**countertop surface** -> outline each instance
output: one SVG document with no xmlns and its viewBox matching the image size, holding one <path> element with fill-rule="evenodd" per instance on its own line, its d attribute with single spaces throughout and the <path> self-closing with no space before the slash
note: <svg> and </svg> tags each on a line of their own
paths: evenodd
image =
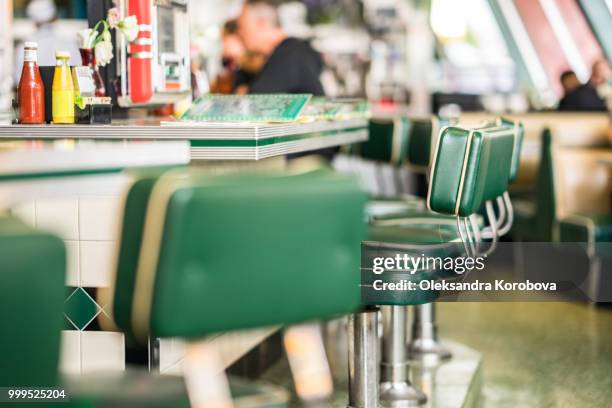
<svg viewBox="0 0 612 408">
<path fill-rule="evenodd" d="M 7 181 L 20 179 L 48 177 L 60 175 L 67 176 L 77 176 L 81 174 L 88 174 L 115 172 L 131 168 L 183 165 L 189 163 L 189 145 L 186 141 L 142 142 L 110 142 L 65 140 L 53 141 L 0 141 L 0 181 Z"/>
<path fill-rule="evenodd" d="M 368 137 L 368 120 L 362 118 L 331 121 L 319 121 L 303 123 L 265 123 L 231 122 L 225 123 L 203 122 L 195 123 L 174 121 L 168 118 L 140 118 L 142 119 L 117 120 L 111 125 L 0 125 L 0 140 L 81 140 L 130 141 L 144 140 L 167 141 L 187 141 L 190 145 L 190 159 L 195 160 L 256 160 L 322 149 L 365 141 Z"/>
</svg>

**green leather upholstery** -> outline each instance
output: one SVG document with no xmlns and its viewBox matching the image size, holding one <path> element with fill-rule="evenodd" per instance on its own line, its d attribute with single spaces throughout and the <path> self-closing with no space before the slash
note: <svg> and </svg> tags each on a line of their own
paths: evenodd
<svg viewBox="0 0 612 408">
<path fill-rule="evenodd" d="M 118 266 L 114 306 L 115 321 L 121 329 L 143 341 L 148 336 L 198 338 L 210 333 L 242 328 L 290 323 L 348 313 L 359 307 L 359 259 L 360 243 L 365 234 L 363 220 L 366 197 L 353 179 L 330 172 L 318 172 L 297 176 L 261 175 L 212 177 L 193 172 L 178 171 L 162 176 L 153 186 L 142 184 L 131 191 L 126 202 L 126 209 L 141 207 L 149 194 L 144 225 L 140 260 L 136 269 L 121 260 Z"/>
<path fill-rule="evenodd" d="M 520 162 L 523 143 L 524 138 L 525 134 L 525 129 L 523 124 L 504 118 L 499 118 L 498 124 L 503 127 L 509 128 L 514 130 L 515 143 L 514 146 L 510 171 L 509 182 L 511 184 L 517 180 L 520 168 Z"/>
<path fill-rule="evenodd" d="M 2 332 L 0 336 L 0 387 L 52 387 L 57 385 L 58 380 L 57 375 L 60 344 L 60 332 L 63 322 L 63 310 L 65 295 L 65 286 L 66 255 L 63 242 L 55 236 L 32 229 L 16 219 L 0 216 L 0 311 L 0 325 Z"/>
<path fill-rule="evenodd" d="M 369 126 L 369 140 L 354 146 L 353 153 L 367 160 L 388 163 L 395 165 L 400 165 L 405 162 L 411 128 L 411 121 L 405 117 L 394 119 L 371 119 Z"/>
<path fill-rule="evenodd" d="M 438 119 L 417 119 L 413 120 L 413 125 L 409 140 L 408 146 L 407 161 L 410 165 L 424 168 L 428 168 L 430 166 L 430 162 L 432 145 L 434 126 L 433 120 L 434 121 Z"/>
<path fill-rule="evenodd" d="M 514 132 L 505 128 L 486 130 L 469 130 L 456 127 L 447 127 L 440 136 L 437 156 L 434 162 L 431 176 L 428 200 L 428 206 L 431 210 L 444 214 L 450 214 L 466 217 L 476 213 L 484 202 L 495 199 L 500 196 L 507 190 L 510 172 L 514 142 Z"/>
</svg>

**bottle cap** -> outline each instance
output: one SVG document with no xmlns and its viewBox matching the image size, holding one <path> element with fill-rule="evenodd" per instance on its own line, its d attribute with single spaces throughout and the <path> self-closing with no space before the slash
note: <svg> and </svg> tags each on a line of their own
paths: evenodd
<svg viewBox="0 0 612 408">
<path fill-rule="evenodd" d="M 38 47 L 38 46 L 37 42 L 25 42 L 24 44 L 24 48 L 29 49 L 37 49 Z"/>
<path fill-rule="evenodd" d="M 70 59 L 71 57 L 70 52 L 66 51 L 57 51 L 55 55 L 57 59 Z"/>
</svg>

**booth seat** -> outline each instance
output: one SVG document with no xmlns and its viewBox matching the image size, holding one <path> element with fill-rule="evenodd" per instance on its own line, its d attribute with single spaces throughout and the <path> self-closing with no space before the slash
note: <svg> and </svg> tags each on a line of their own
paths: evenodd
<svg viewBox="0 0 612 408">
<path fill-rule="evenodd" d="M 520 166 L 517 179 L 510 189 L 515 212 L 515 227 L 512 232 L 513 238 L 530 241 L 549 242 L 560 238 L 558 226 L 562 219 L 572 212 L 588 216 L 595 214 L 600 216 L 608 211 L 609 207 L 605 208 L 607 199 L 600 186 L 594 189 L 600 197 L 596 211 L 588 208 L 596 197 L 563 187 L 564 182 L 559 181 L 559 171 L 564 170 L 577 174 L 581 173 L 588 176 L 583 181 L 585 186 L 602 179 L 602 175 L 605 169 L 594 156 L 587 168 L 578 168 L 590 162 L 579 160 L 575 165 L 570 158 L 564 159 L 559 153 L 574 149 L 590 150 L 610 146 L 607 138 L 611 128 L 608 115 L 596 113 L 532 113 L 520 115 L 509 115 L 510 119 L 521 122 L 525 128 L 525 139 L 521 155 Z M 474 114 L 467 113 L 462 116 L 462 123 L 479 123 L 486 119 L 486 114 Z M 588 173 L 599 175 L 589 180 Z M 553 160 L 553 156 L 559 156 L 558 160 Z M 598 222 L 605 220 L 599 216 Z M 560 188 L 566 192 L 562 194 Z M 562 164 L 552 165 L 556 162 Z"/>
<path fill-rule="evenodd" d="M 610 212 L 609 191 L 612 182 L 609 176 L 609 169 L 598 162 L 609 154 L 607 138 L 609 119 L 604 115 L 572 115 L 547 125 L 541 136 L 541 158 L 538 169 L 537 190 L 532 205 L 534 212 L 530 214 L 518 214 L 516 234 L 520 239 L 546 242 L 560 240 L 559 225 L 564 219 L 574 215 L 581 215 L 587 217 L 604 215 Z"/>
<path fill-rule="evenodd" d="M 553 184 L 554 189 L 556 227 L 554 239 L 564 242 L 584 242 L 589 244 L 589 252 L 599 255 L 604 255 L 598 251 L 598 243 L 605 242 L 612 242 L 612 167 L 603 165 L 603 161 L 612 161 L 612 149 L 584 148 L 575 148 L 553 143 L 551 147 L 554 179 Z"/>
</svg>

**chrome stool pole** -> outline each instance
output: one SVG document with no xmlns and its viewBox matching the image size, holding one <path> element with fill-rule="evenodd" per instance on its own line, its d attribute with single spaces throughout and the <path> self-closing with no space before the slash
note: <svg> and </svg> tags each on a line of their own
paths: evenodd
<svg viewBox="0 0 612 408">
<path fill-rule="evenodd" d="M 452 353 L 439 342 L 438 338 L 436 318 L 436 308 L 434 303 L 419 305 L 414 306 L 414 318 L 412 324 L 412 334 L 408 349 L 409 357 L 414 360 L 444 361 L 451 358 Z"/>
<path fill-rule="evenodd" d="M 348 341 L 349 387 L 349 408 L 378 408 L 377 354 L 378 334 L 378 308 L 369 308 L 349 316 L 348 337 Z"/>
<path fill-rule="evenodd" d="M 382 407 L 415 407 L 426 403 L 427 399 L 426 395 L 414 387 L 408 379 L 408 361 L 406 353 L 407 311 L 407 306 L 382 306 L 383 318 L 383 333 L 381 367 L 380 402 Z"/>
</svg>

